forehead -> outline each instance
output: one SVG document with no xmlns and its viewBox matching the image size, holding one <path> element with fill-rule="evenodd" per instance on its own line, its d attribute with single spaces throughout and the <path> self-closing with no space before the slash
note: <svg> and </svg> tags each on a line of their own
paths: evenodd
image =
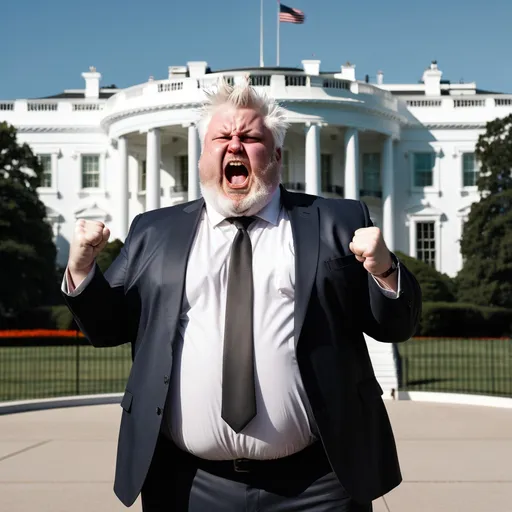
<svg viewBox="0 0 512 512">
<path fill-rule="evenodd" d="M 231 106 L 222 106 L 215 112 L 210 121 L 208 131 L 226 130 L 231 131 L 261 130 L 266 131 L 263 116 L 256 110 L 249 108 L 238 108 Z"/>
</svg>

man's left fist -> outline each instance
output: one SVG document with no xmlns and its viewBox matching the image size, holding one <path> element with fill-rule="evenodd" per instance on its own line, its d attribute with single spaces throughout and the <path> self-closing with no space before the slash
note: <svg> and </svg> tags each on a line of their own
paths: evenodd
<svg viewBox="0 0 512 512">
<path fill-rule="evenodd" d="M 381 230 L 377 227 L 368 227 L 356 230 L 352 241 L 349 245 L 350 250 L 355 254 L 357 260 L 363 263 L 364 268 L 371 274 L 378 275 L 387 271 L 392 265 L 392 259 L 391 254 L 384 241 Z"/>
</svg>

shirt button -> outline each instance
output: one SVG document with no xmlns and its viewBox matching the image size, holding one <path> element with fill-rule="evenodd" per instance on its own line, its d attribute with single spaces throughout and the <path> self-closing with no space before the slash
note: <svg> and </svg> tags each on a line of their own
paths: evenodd
<svg viewBox="0 0 512 512">
<path fill-rule="evenodd" d="M 159 417 L 162 413 L 162 408 L 158 407 L 156 409 L 156 413 Z"/>
<path fill-rule="evenodd" d="M 170 376 L 166 375 L 164 377 L 164 384 L 168 384 L 169 382 L 169 377 Z"/>
</svg>

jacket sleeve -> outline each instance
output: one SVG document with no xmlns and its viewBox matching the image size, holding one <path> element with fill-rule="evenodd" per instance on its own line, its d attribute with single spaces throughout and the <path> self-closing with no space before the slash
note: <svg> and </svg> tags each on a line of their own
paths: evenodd
<svg viewBox="0 0 512 512">
<path fill-rule="evenodd" d="M 395 298 L 391 298 L 382 293 L 381 289 L 373 277 L 368 273 L 368 292 L 369 308 L 365 308 L 366 314 L 363 320 L 363 331 L 370 336 L 378 341 L 391 342 L 404 342 L 414 335 L 418 327 L 421 314 L 422 299 L 420 286 L 413 274 L 398 259 L 399 275 L 399 295 Z M 365 226 L 369 227 L 373 225 L 366 204 L 360 202 L 365 220 Z"/>
<path fill-rule="evenodd" d="M 130 298 L 126 295 L 125 279 L 129 263 L 130 243 L 140 216 L 137 216 L 132 223 L 127 238 L 121 251 L 104 275 L 96 263 L 90 280 L 84 288 L 77 294 L 62 293 L 66 304 L 70 310 L 80 329 L 93 346 L 100 347 L 108 347 L 117 346 L 131 341 L 132 332 L 130 319 L 133 318 Z"/>
</svg>

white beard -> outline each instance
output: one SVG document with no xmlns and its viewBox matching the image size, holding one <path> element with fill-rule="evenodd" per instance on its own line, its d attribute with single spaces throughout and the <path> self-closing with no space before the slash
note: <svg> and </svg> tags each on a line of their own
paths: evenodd
<svg viewBox="0 0 512 512">
<path fill-rule="evenodd" d="M 226 217 L 247 216 L 251 216 L 256 214 L 264 208 L 270 201 L 279 183 L 278 175 L 276 182 L 268 183 L 263 182 L 261 178 L 257 178 L 253 175 L 253 188 L 243 199 L 236 202 L 227 197 L 216 182 L 212 185 L 208 184 L 200 183 L 201 192 L 207 204 L 213 208 L 220 214 Z M 271 171 L 271 166 L 276 164 L 271 162 L 263 175 Z"/>
</svg>

